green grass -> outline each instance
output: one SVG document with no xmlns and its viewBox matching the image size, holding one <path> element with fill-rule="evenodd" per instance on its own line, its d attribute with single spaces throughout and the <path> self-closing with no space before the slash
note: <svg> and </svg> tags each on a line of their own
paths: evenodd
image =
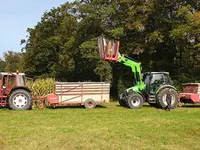
<svg viewBox="0 0 200 150">
<path fill-rule="evenodd" d="M 174 149 L 178 150 L 191 149 L 200 149 L 200 107 L 184 107 L 175 109 L 170 112 L 150 107 L 147 104 L 140 109 L 128 109 L 118 106 L 118 103 L 111 103 L 98 108 L 89 110 L 77 107 L 50 109 L 47 108 L 42 110 L 36 109 L 28 111 L 13 111 L 6 109 L 0 109 L 1 118 L 0 125 L 0 150 L 13 149 L 35 150 L 38 149 L 64 149 L 62 150 L 71 149 L 116 149 L 155 149 L 170 150 Z"/>
</svg>

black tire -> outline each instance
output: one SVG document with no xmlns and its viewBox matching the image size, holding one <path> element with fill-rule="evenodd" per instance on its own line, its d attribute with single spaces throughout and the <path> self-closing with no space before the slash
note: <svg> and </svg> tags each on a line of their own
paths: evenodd
<svg viewBox="0 0 200 150">
<path fill-rule="evenodd" d="M 126 105 L 126 103 L 123 99 L 119 99 L 119 102 L 120 106 L 124 107 L 128 107 Z"/>
<path fill-rule="evenodd" d="M 119 101 L 118 99 L 120 106 L 124 107 L 128 107 L 126 105 L 126 101 L 124 100 L 125 98 L 124 93 L 121 93 L 119 96 Z"/>
<path fill-rule="evenodd" d="M 31 108 L 32 104 L 32 99 L 30 93 L 26 90 L 22 89 L 18 89 L 14 91 L 10 94 L 9 99 L 9 105 L 11 109 L 16 110 L 27 110 Z"/>
<path fill-rule="evenodd" d="M 85 101 L 84 105 L 86 109 L 91 109 L 96 107 L 96 103 L 93 99 L 89 99 Z"/>
<path fill-rule="evenodd" d="M 166 96 L 168 94 L 170 94 L 172 98 L 171 101 L 171 109 L 173 109 L 177 107 L 178 103 L 178 94 L 174 89 L 170 88 L 163 88 L 165 89 L 161 89 L 157 95 L 157 103 L 159 107 L 163 109 L 167 107 Z"/>
<path fill-rule="evenodd" d="M 137 93 L 131 93 L 130 95 L 129 93 L 126 103 L 127 103 L 127 107 L 133 109 L 134 108 L 135 109 L 139 108 L 143 105 L 144 101 L 143 97 L 139 94 Z"/>
</svg>

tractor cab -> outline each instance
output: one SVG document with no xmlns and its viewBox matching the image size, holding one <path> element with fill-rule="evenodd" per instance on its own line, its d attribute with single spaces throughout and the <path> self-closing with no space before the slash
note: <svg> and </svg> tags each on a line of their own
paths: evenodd
<svg viewBox="0 0 200 150">
<path fill-rule="evenodd" d="M 143 80 L 146 85 L 145 93 L 146 91 L 146 93 L 155 94 L 157 91 L 158 90 L 163 86 L 166 85 L 171 85 L 172 87 L 173 83 L 170 77 L 168 72 L 148 72 L 144 74 L 143 79 Z"/>
<path fill-rule="evenodd" d="M 25 74 L 23 73 L 12 73 L 2 72 L 0 73 L 1 81 L 1 89 L 4 90 L 6 89 L 6 91 L 10 91 L 13 89 L 11 88 L 18 87 L 24 87 L 25 85 Z"/>
</svg>

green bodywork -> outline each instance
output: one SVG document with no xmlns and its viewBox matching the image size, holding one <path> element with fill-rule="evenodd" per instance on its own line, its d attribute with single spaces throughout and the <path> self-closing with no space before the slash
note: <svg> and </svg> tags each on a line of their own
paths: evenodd
<svg viewBox="0 0 200 150">
<path fill-rule="evenodd" d="M 119 53 L 118 52 L 119 59 L 118 57 L 118 62 L 121 63 L 126 66 L 130 67 L 132 72 L 133 72 L 134 77 L 135 81 L 136 84 L 134 86 L 127 89 L 126 90 L 128 93 L 131 89 L 132 90 L 138 93 L 142 93 L 142 92 L 146 87 L 145 83 L 142 80 L 141 65 L 142 64 L 134 60 L 133 59 L 126 56 L 122 55 Z"/>
</svg>

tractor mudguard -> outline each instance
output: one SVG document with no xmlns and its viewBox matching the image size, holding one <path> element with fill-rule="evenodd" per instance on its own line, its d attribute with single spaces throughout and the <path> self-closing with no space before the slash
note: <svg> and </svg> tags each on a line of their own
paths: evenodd
<svg viewBox="0 0 200 150">
<path fill-rule="evenodd" d="M 23 89 L 28 91 L 29 93 L 32 92 L 31 89 L 26 86 L 16 86 L 12 88 L 11 92 L 17 89 Z"/>
<path fill-rule="evenodd" d="M 126 91 L 121 94 L 120 95 L 120 96 L 122 99 L 126 99 L 127 98 L 129 94 L 133 93 L 137 93 L 143 97 L 143 98 L 145 102 L 145 97 L 143 93 L 143 89 L 142 91 L 138 90 L 139 88 L 136 86 L 126 89 Z M 124 98 L 122 98 L 122 97 L 123 97 Z"/>
<path fill-rule="evenodd" d="M 175 90 L 177 90 L 174 86 L 170 85 L 162 85 L 164 86 L 160 86 L 156 91 L 156 94 L 158 94 L 160 90 L 164 89 L 165 88 L 171 88 Z"/>
</svg>

